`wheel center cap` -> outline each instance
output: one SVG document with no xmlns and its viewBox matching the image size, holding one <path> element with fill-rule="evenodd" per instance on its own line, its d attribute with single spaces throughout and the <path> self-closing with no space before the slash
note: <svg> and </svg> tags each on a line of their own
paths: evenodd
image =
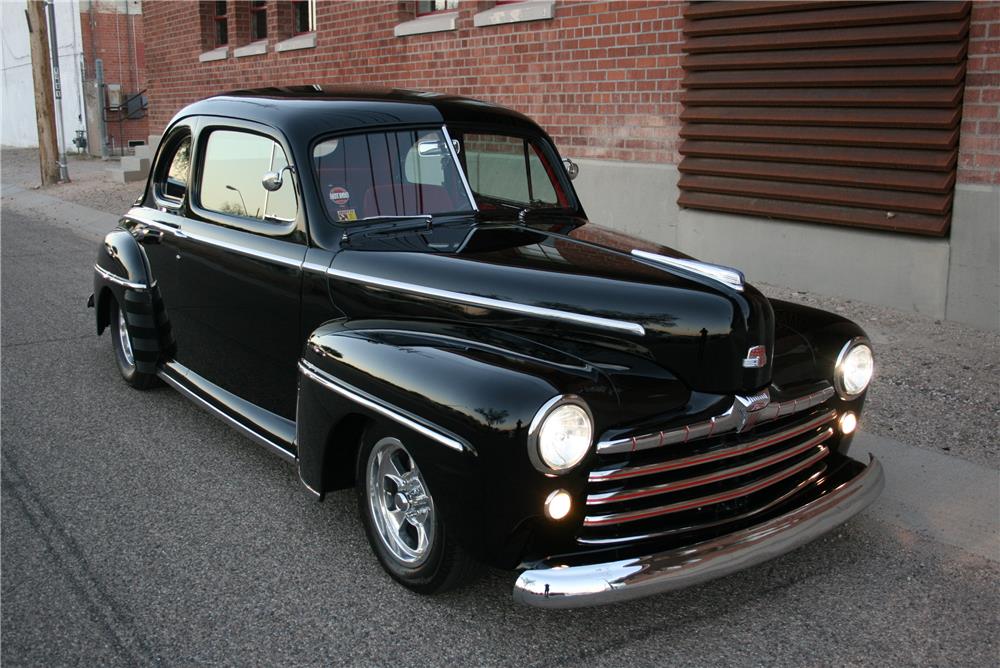
<svg viewBox="0 0 1000 668">
<path fill-rule="evenodd" d="M 410 500 L 405 494 L 401 493 L 396 493 L 394 496 L 394 502 L 397 508 L 402 511 L 407 511 L 410 507 Z"/>
</svg>

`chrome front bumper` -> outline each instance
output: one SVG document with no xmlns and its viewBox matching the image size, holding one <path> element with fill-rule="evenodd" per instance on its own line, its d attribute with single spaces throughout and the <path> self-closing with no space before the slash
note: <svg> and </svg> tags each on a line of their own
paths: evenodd
<svg viewBox="0 0 1000 668">
<path fill-rule="evenodd" d="M 683 588 L 736 572 L 775 558 L 817 538 L 862 511 L 878 497 L 884 486 L 884 474 L 879 462 L 872 456 L 869 463 L 858 475 L 817 499 L 769 521 L 704 542 L 655 554 L 612 562 L 577 566 L 556 566 L 525 571 L 518 578 L 513 591 L 516 602 L 547 608 L 572 608 L 618 602 Z"/>
</svg>

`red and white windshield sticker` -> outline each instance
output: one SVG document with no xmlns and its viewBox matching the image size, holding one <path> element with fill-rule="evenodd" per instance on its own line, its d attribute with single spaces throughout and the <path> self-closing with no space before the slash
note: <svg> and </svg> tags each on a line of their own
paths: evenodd
<svg viewBox="0 0 1000 668">
<path fill-rule="evenodd" d="M 345 188 L 339 187 L 332 187 L 329 192 L 329 197 L 332 202 L 338 206 L 346 206 L 350 199 L 350 194 Z"/>
</svg>

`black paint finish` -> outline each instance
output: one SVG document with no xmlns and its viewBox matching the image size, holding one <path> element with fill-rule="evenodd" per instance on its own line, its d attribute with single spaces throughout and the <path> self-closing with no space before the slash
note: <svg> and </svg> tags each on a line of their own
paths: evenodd
<svg viewBox="0 0 1000 668">
<path fill-rule="evenodd" d="M 567 209 L 524 213 L 496 211 L 445 217 L 429 226 L 362 228 L 332 224 L 323 213 L 323 198 L 310 171 L 311 147 L 323 137 L 375 128 L 422 127 L 500 128 L 538 139 L 559 165 L 551 139 L 531 121 L 515 112 L 464 98 L 400 92 L 333 92 L 307 87 L 239 92 L 195 103 L 180 112 L 164 135 L 181 126 L 193 136 L 191 186 L 181 202 L 160 200 L 153 178 L 164 171 L 158 161 L 141 204 L 127 214 L 99 251 L 98 265 L 117 278 L 153 286 L 160 303 L 160 367 L 188 390 L 296 456 L 302 482 L 317 495 L 351 484 L 359 436 L 372 428 L 404 434 L 450 527 L 473 555 L 504 568 L 582 550 L 577 543 L 589 468 L 598 460 L 595 452 L 564 476 L 545 475 L 532 466 L 527 451 L 527 428 L 542 404 L 561 394 L 583 397 L 594 415 L 597 438 L 612 438 L 707 419 L 731 407 L 734 396 L 770 389 L 773 397 L 795 397 L 832 378 L 834 360 L 844 343 L 864 332 L 839 316 L 768 299 L 750 285 L 739 291 L 686 270 L 671 268 L 630 255 L 633 248 L 681 258 L 683 254 L 589 223 L 561 166 L 558 177 L 572 197 Z M 261 132 L 279 143 L 297 169 L 292 178 L 300 205 L 297 220 L 280 229 L 199 208 L 197 179 L 206 129 L 225 126 Z M 458 451 L 350 398 L 350 392 L 468 445 Z M 567 489 L 577 502 L 569 517 L 559 523 L 544 519 L 543 500 L 556 488 Z M 123 286 L 95 274 L 98 332 L 106 326 L 107 298 L 123 299 Z M 350 389 L 341 395 L 300 371 L 302 359 Z M 750 346 L 766 345 L 769 360 L 762 369 L 741 366 Z M 592 316 L 624 325 L 618 328 L 578 322 L 572 316 Z M 844 470 L 849 439 L 830 440 Z M 829 407 L 860 411 L 864 397 L 852 402 L 831 399 Z M 523 313 L 524 308 L 545 309 L 545 314 Z"/>
</svg>

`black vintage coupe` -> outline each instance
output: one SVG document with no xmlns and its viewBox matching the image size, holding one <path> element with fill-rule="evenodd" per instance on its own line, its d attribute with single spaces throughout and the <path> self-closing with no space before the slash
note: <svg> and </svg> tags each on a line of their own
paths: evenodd
<svg viewBox="0 0 1000 668">
<path fill-rule="evenodd" d="M 140 390 L 162 381 L 296 467 L 305 489 L 320 499 L 331 490 L 354 487 L 371 547 L 389 575 L 413 590 L 430 594 L 461 584 L 483 563 L 522 571 L 513 590 L 517 600 L 537 606 L 569 607 L 629 599 L 699 583 L 776 557 L 830 530 L 871 504 L 884 485 L 881 465 L 846 456 L 874 367 L 870 345 L 860 327 L 840 316 L 766 298 L 735 271 L 589 223 L 570 182 L 577 165 L 561 159 L 547 134 L 520 113 L 475 100 L 420 92 L 336 92 L 315 86 L 235 92 L 188 105 L 166 127 L 145 192 L 98 249 L 93 296 L 98 334 L 110 328 L 115 359 L 125 381 Z"/>
</svg>

